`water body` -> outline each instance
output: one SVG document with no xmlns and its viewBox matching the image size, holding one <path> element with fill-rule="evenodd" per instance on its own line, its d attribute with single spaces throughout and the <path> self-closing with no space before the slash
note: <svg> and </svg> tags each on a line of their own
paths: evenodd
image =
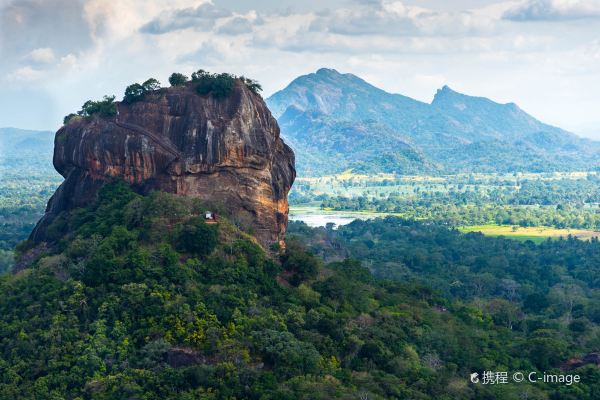
<svg viewBox="0 0 600 400">
<path fill-rule="evenodd" d="M 333 223 L 337 226 L 341 226 L 349 224 L 357 219 L 366 220 L 384 216 L 383 214 L 360 213 L 333 211 L 324 211 L 316 207 L 305 207 L 301 208 L 290 208 L 289 219 L 291 221 L 302 221 L 311 227 L 325 227 L 327 223 Z"/>
</svg>

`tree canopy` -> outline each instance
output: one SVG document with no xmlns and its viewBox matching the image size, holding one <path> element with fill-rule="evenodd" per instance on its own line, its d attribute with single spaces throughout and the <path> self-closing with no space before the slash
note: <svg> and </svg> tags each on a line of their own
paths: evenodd
<svg viewBox="0 0 600 400">
<path fill-rule="evenodd" d="M 163 193 L 136 195 L 126 183 L 116 181 L 102 188 L 96 203 L 61 216 L 54 248 L 21 273 L 0 277 L 0 398 L 143 399 L 405 399 L 498 399 L 527 397 L 541 399 L 595 399 L 600 375 L 597 366 L 578 367 L 582 383 L 572 386 L 541 384 L 473 385 L 467 379 L 472 371 L 552 370 L 569 358 L 595 347 L 594 323 L 600 314 L 596 298 L 564 277 L 568 273 L 595 286 L 593 275 L 585 272 L 594 262 L 581 268 L 562 268 L 581 260 L 599 244 L 564 241 L 554 245 L 555 265 L 546 272 L 535 264 L 532 271 L 507 268 L 500 256 L 513 251 L 515 260 L 534 259 L 535 246 L 463 234 L 440 227 L 392 219 L 354 224 L 342 230 L 312 229 L 298 223 L 291 226 L 297 241 L 291 240 L 279 265 L 223 215 L 215 229 L 217 240 L 201 218 L 206 206 L 199 201 Z M 433 287 L 448 280 L 448 288 L 435 289 L 402 274 L 383 280 L 366 268 L 369 257 L 380 268 L 419 271 Z M 323 246 L 354 256 L 357 260 L 336 256 L 336 261 L 323 263 L 315 256 L 327 250 Z M 524 297 L 528 293 L 544 293 L 546 285 L 552 285 L 548 294 L 553 300 L 549 307 L 542 297 Z M 467 284 L 458 285 L 447 277 L 466 275 Z M 521 299 L 526 299 L 527 315 L 520 313 Z M 491 262 L 477 255 L 490 255 Z"/>
<path fill-rule="evenodd" d="M 169 78 L 169 82 L 171 86 L 181 86 L 188 82 L 189 78 L 185 75 L 180 73 L 173 73 Z"/>
<path fill-rule="evenodd" d="M 111 117 L 117 115 L 117 107 L 115 101 L 115 96 L 104 96 L 102 100 L 96 101 L 89 100 L 85 102 L 82 106 L 81 110 L 74 114 L 70 114 L 63 119 L 65 124 L 77 117 L 90 117 L 96 115 L 103 117 Z"/>
<path fill-rule="evenodd" d="M 123 102 L 130 104 L 141 100 L 149 93 L 159 90 L 161 87 L 159 81 L 153 78 L 149 78 L 149 79 L 142 83 L 135 83 L 128 86 L 125 91 Z"/>
</svg>

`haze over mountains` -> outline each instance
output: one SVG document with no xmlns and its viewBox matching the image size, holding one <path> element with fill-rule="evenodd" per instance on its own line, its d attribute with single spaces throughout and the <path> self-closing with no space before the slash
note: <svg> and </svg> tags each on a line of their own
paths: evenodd
<svg viewBox="0 0 600 400">
<path fill-rule="evenodd" d="M 52 153 L 54 142 L 54 133 L 49 131 L 37 131 L 12 128 L 0 128 L 0 157 L 6 157 L 17 151 L 37 151 L 44 152 L 48 150 Z"/>
<path fill-rule="evenodd" d="M 437 92 L 431 105 L 402 95 L 389 93 L 373 86 L 356 76 L 323 68 L 314 73 L 297 78 L 289 86 L 270 97 L 267 102 L 280 125 L 284 136 L 296 152 L 298 172 L 309 175 L 338 172 L 349 169 L 359 172 L 393 172 L 410 174 L 427 173 L 542 171 L 585 170 L 599 166 L 600 143 L 580 138 L 570 132 L 542 123 L 522 110 L 514 103 L 500 104 L 485 98 L 463 95 L 445 86 Z"/>
<path fill-rule="evenodd" d="M 34 168 L 39 168 L 50 169 L 53 174 L 52 161 L 52 157 L 54 142 L 54 133 L 49 131 L 40 131 L 26 130 L 11 128 L 0 128 L 0 168 L 20 169 L 25 168 L 29 169 Z"/>
<path fill-rule="evenodd" d="M 301 175 L 318 175 L 335 173 L 350 169 L 360 173 L 395 172 L 401 174 L 447 174 L 463 172 L 507 172 L 520 171 L 539 172 L 584 170 L 597 169 L 600 165 L 600 143 L 579 137 L 562 129 L 542 123 L 522 110 L 514 103 L 500 104 L 486 98 L 469 96 L 457 92 L 446 86 L 438 90 L 430 104 L 398 94 L 391 94 L 368 83 L 354 75 L 323 68 L 314 73 L 298 77 L 285 88 L 267 99 L 267 103 L 280 125 L 283 136 L 295 151 L 297 169 Z M 42 162 L 45 169 L 51 156 L 54 136 L 51 132 L 38 132 L 6 128 L 0 130 L 0 159 L 5 166 L 31 165 L 31 161 Z"/>
</svg>

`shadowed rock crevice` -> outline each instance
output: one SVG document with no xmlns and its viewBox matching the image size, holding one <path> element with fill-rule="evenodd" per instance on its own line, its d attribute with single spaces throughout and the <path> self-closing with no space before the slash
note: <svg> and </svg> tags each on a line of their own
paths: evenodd
<svg viewBox="0 0 600 400">
<path fill-rule="evenodd" d="M 278 125 L 260 96 L 249 90 L 243 82 L 237 80 L 235 88 L 227 98 L 217 99 L 209 95 L 198 95 L 191 84 L 157 91 L 146 95 L 143 100 L 130 104 L 118 103 L 118 116 L 111 118 L 94 117 L 72 120 L 58 131 L 55 138 L 54 167 L 66 179 L 49 202 L 46 213 L 29 238 L 36 242 L 50 241 L 46 229 L 61 212 L 90 204 L 103 184 L 114 178 L 124 179 L 142 193 L 158 190 L 185 196 L 193 196 L 225 209 L 236 219 L 250 225 L 256 237 L 265 247 L 283 240 L 287 224 L 288 206 L 287 195 L 295 178 L 294 153 L 281 139 Z"/>
</svg>

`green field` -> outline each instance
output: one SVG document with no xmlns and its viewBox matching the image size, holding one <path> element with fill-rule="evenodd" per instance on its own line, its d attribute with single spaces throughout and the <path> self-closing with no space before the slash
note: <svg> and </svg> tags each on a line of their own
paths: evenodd
<svg viewBox="0 0 600 400">
<path fill-rule="evenodd" d="M 327 212 L 333 214 L 349 212 L 361 216 L 374 214 L 378 216 L 392 215 L 407 219 L 435 221 L 453 227 L 477 227 L 488 235 L 501 235 L 538 242 L 547 237 L 575 235 L 582 239 L 597 236 L 596 231 L 600 231 L 600 174 L 596 172 L 516 173 L 510 174 L 463 174 L 440 176 L 406 176 L 390 174 L 363 175 L 347 172 L 332 176 L 298 178 L 290 195 L 290 203 L 294 208 L 307 207 L 318 207 L 321 213 Z M 555 227 L 556 231 L 549 228 L 531 228 L 527 227 Z M 513 233 L 512 225 L 521 227 Z"/>
<path fill-rule="evenodd" d="M 483 194 L 496 190 L 518 191 L 523 181 L 550 182 L 576 181 L 598 176 L 597 172 L 563 172 L 541 173 L 515 173 L 511 174 L 479 173 L 433 176 L 412 176 L 380 173 L 374 175 L 356 174 L 348 171 L 339 174 L 317 177 L 297 177 L 294 190 L 301 191 L 309 191 L 315 195 L 345 196 L 349 197 L 364 196 L 375 198 L 393 193 L 406 197 L 414 196 L 419 197 L 425 193 L 447 193 L 451 191 L 462 192 L 469 191 L 478 192 Z"/>
<path fill-rule="evenodd" d="M 561 237 L 565 238 L 570 235 L 582 240 L 590 240 L 591 238 L 600 236 L 600 232 L 590 230 L 572 229 L 558 229 L 550 227 L 521 227 L 505 225 L 480 225 L 478 226 L 469 226 L 457 228 L 462 232 L 480 232 L 488 236 L 503 236 L 512 239 L 523 241 L 531 240 L 536 243 L 540 243 L 544 241 L 548 238 L 557 238 Z"/>
</svg>

